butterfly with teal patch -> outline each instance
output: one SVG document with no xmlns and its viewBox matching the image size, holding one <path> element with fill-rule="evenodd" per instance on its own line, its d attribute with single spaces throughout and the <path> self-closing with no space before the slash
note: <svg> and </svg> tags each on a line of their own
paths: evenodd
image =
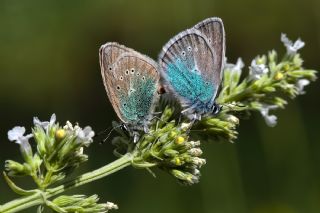
<svg viewBox="0 0 320 213">
<path fill-rule="evenodd" d="M 221 19 L 216 17 L 206 19 L 195 25 L 195 26 L 180 33 L 171 39 L 163 48 L 159 56 L 159 60 L 160 72 L 165 89 L 169 90 L 179 101 L 184 109 L 181 112 L 193 120 L 200 120 L 202 115 L 211 114 L 215 114 L 219 112 L 221 108 L 215 101 L 219 87 L 221 83 L 223 74 L 223 68 L 225 53 L 225 36 L 223 23 Z"/>
<path fill-rule="evenodd" d="M 150 58 L 122 45 L 112 42 L 101 45 L 99 53 L 100 64 L 102 77 L 105 88 L 110 101 L 115 111 L 119 118 L 123 123 L 122 126 L 131 132 L 137 141 L 137 130 L 143 130 L 147 131 L 147 126 L 152 116 L 155 101 L 157 101 L 158 97 L 157 91 L 159 86 L 159 81 L 160 77 L 158 71 L 158 64 Z"/>
</svg>

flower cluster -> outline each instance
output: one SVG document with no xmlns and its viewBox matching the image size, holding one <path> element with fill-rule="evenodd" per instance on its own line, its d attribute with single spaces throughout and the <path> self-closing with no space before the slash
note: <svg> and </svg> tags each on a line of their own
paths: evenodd
<svg viewBox="0 0 320 213">
<path fill-rule="evenodd" d="M 299 39 L 294 43 L 287 38 L 285 34 L 281 34 L 281 40 L 288 51 L 280 61 L 276 51 L 271 51 L 266 55 L 259 56 L 252 60 L 249 70 L 249 75 L 243 77 L 242 71 L 244 64 L 240 58 L 236 64 L 226 64 L 224 72 L 224 77 L 222 90 L 219 95 L 217 102 L 222 105 L 222 111 L 215 117 L 210 116 L 197 123 L 193 128 L 193 136 L 199 139 L 206 140 L 210 138 L 214 140 L 226 140 L 232 142 L 237 136 L 235 129 L 239 122 L 237 117 L 241 118 L 250 114 L 250 112 L 256 111 L 260 113 L 268 126 L 273 127 L 277 124 L 277 117 L 270 112 L 283 107 L 287 104 L 286 97 L 294 98 L 298 95 L 305 94 L 304 87 L 312 81 L 316 80 L 316 71 L 302 68 L 303 61 L 297 51 L 304 46 L 304 42 Z"/>
<path fill-rule="evenodd" d="M 150 129 L 148 133 L 144 135 L 134 147 L 133 152 L 132 165 L 137 168 L 144 168 L 148 169 L 156 167 L 167 172 L 176 178 L 183 184 L 190 185 L 199 182 L 200 173 L 199 169 L 206 163 L 205 159 L 201 158 L 202 152 L 200 148 L 200 141 L 188 141 L 188 135 L 191 125 L 190 123 L 183 123 L 179 125 L 176 125 L 174 120 L 169 121 L 173 113 L 172 109 L 167 107 L 164 111 L 161 118 L 156 120 L 150 127 Z M 114 138 L 113 142 L 117 147 L 115 152 L 119 154 L 119 150 L 130 144 L 125 136 L 122 136 Z"/>
<path fill-rule="evenodd" d="M 62 180 L 77 167 L 84 162 L 88 160 L 88 156 L 84 152 L 84 148 L 89 146 L 93 142 L 94 132 L 89 126 L 82 128 L 77 124 L 73 126 L 68 120 L 63 128 L 56 121 L 56 117 L 54 113 L 48 121 L 41 122 L 36 116 L 33 120 L 34 126 L 31 134 L 25 135 L 26 131 L 24 127 L 18 126 L 7 132 L 9 140 L 18 143 L 25 163 L 21 163 L 11 160 L 6 160 L 5 168 L 9 176 L 31 176 L 41 191 L 33 190 L 24 190 L 16 186 L 10 178 L 5 173 L 5 179 L 10 187 L 17 193 L 21 195 L 36 193 L 43 194 L 49 186 Z M 112 203 L 97 203 L 99 199 L 96 195 L 88 197 L 81 195 L 75 195 L 71 196 L 60 196 L 52 201 L 46 200 L 45 204 L 56 212 L 106 212 L 112 209 L 117 209 L 116 205 Z M 36 152 L 33 151 L 29 141 L 32 137 L 36 145 Z M 41 205 L 38 209 L 41 213 L 43 209 Z"/>
<path fill-rule="evenodd" d="M 15 127 L 7 133 L 9 140 L 14 141 L 20 145 L 20 150 L 25 162 L 23 164 L 10 160 L 6 160 L 6 168 L 9 176 L 19 176 L 28 175 L 33 178 L 40 188 L 45 188 L 54 183 L 64 178 L 66 174 L 70 172 L 88 159 L 87 155 L 83 154 L 83 148 L 91 143 L 94 133 L 90 127 L 81 128 L 77 125 L 73 126 L 69 121 L 63 128 L 56 123 L 56 117 L 54 113 L 51 117 L 50 121 L 41 122 L 36 116 L 34 119 L 34 127 L 31 134 L 24 136 L 26 131 L 24 127 Z M 34 154 L 29 142 L 29 138 L 34 138 L 37 148 L 37 152 Z"/>
</svg>

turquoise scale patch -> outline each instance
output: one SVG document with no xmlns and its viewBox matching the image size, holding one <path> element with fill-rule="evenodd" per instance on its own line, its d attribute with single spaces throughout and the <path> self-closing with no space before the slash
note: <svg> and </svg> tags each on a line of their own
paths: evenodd
<svg viewBox="0 0 320 213">
<path fill-rule="evenodd" d="M 133 91 L 128 94 L 122 93 L 121 93 L 120 97 L 120 101 L 121 105 L 120 109 L 124 117 L 124 119 L 128 120 L 130 122 L 136 122 L 142 120 L 148 115 L 152 106 L 154 95 L 156 89 L 156 85 L 154 80 L 146 77 L 147 78 L 143 81 L 137 79 L 137 78 L 133 79 L 132 85 Z"/>
<path fill-rule="evenodd" d="M 190 72 L 185 63 L 183 63 L 179 58 L 175 62 L 168 65 L 167 74 L 169 83 L 178 94 L 193 103 L 199 101 L 203 103 L 208 103 L 211 99 L 214 93 L 215 89 L 211 82 L 206 82 L 200 74 L 194 70 L 194 67 Z"/>
</svg>

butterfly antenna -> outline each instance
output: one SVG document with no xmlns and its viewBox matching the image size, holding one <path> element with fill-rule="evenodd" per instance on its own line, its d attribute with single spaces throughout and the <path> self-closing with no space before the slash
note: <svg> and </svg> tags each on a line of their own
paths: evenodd
<svg viewBox="0 0 320 213">
<path fill-rule="evenodd" d="M 110 128 L 108 126 L 108 128 L 97 133 L 94 137 L 96 137 L 100 136 L 104 134 L 112 128 Z"/>
<path fill-rule="evenodd" d="M 120 125 L 113 127 L 108 133 L 105 139 L 102 139 L 104 140 L 99 143 L 102 144 L 106 142 L 111 135 L 112 132 L 118 128 L 119 128 L 123 125 L 121 123 Z M 107 131 L 105 130 L 100 133 L 104 133 Z"/>
</svg>

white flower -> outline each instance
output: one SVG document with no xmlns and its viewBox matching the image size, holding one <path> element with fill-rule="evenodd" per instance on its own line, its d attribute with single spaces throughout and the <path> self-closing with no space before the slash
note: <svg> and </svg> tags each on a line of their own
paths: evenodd
<svg viewBox="0 0 320 213">
<path fill-rule="evenodd" d="M 117 211 L 118 207 L 116 204 L 115 204 L 111 202 L 107 202 L 105 205 L 106 209 L 109 210 L 116 209 Z"/>
<path fill-rule="evenodd" d="M 197 157 L 193 157 L 192 160 L 193 164 L 200 168 L 201 167 L 206 164 L 206 160 L 202 158 Z"/>
<path fill-rule="evenodd" d="M 196 176 L 200 176 L 200 171 L 198 169 L 194 168 L 192 171 L 192 174 Z"/>
<path fill-rule="evenodd" d="M 79 128 L 76 133 L 77 136 L 80 141 L 86 142 L 87 145 L 88 141 L 90 143 L 94 140 L 91 138 L 93 138 L 95 134 L 91 127 L 89 126 L 88 126 L 83 129 Z"/>
<path fill-rule="evenodd" d="M 244 67 L 244 63 L 242 59 L 240 58 L 238 58 L 236 64 L 227 64 L 231 70 L 231 71 L 235 72 L 239 74 L 241 74 L 242 68 Z"/>
<path fill-rule="evenodd" d="M 39 117 L 34 117 L 33 120 L 34 125 L 41 127 L 45 130 L 49 129 L 48 128 L 48 126 L 52 126 L 56 121 L 56 115 L 53 113 L 51 116 L 50 121 L 45 121 L 41 122 L 38 118 Z"/>
<path fill-rule="evenodd" d="M 267 74 L 269 71 L 269 70 L 266 66 L 265 64 L 257 64 L 256 59 L 254 59 L 253 61 L 252 59 L 251 66 L 249 68 L 250 72 L 249 72 L 251 79 L 256 80 L 260 79 L 262 76 L 263 75 Z"/>
<path fill-rule="evenodd" d="M 24 136 L 25 132 L 26 131 L 24 127 L 17 126 L 13 128 L 14 129 L 8 131 L 8 138 L 10 141 L 14 141 L 18 144 L 20 145 L 20 149 L 23 156 L 26 161 L 26 162 L 30 163 L 33 154 L 32 153 L 32 149 L 29 143 L 29 138 L 30 138 L 34 135 L 30 134 Z"/>
<path fill-rule="evenodd" d="M 283 43 L 287 50 L 287 54 L 289 55 L 293 55 L 297 53 L 297 51 L 303 47 L 304 47 L 305 44 L 300 38 L 293 43 L 291 40 L 289 40 L 286 34 L 282 33 L 281 36 L 281 40 Z"/>
<path fill-rule="evenodd" d="M 8 138 L 10 141 L 14 141 L 19 144 L 21 144 L 25 141 L 28 141 L 32 136 L 32 134 L 31 134 L 24 136 L 25 132 L 26 131 L 24 127 L 17 126 L 15 127 L 11 130 L 8 131 Z"/>
<path fill-rule="evenodd" d="M 65 126 L 63 127 L 64 129 L 77 137 L 77 142 L 80 143 L 84 143 L 84 145 L 89 145 L 93 140 L 93 138 L 95 134 L 91 127 L 90 126 L 86 126 L 83 130 L 77 123 L 75 126 L 72 125 L 70 121 L 67 121 Z"/>
<path fill-rule="evenodd" d="M 196 147 L 200 146 L 201 142 L 200 144 L 200 141 L 190 141 L 189 143 L 192 147 Z"/>
<path fill-rule="evenodd" d="M 192 148 L 187 152 L 191 155 L 196 156 L 201 156 L 203 152 L 202 151 L 200 148 Z"/>
<path fill-rule="evenodd" d="M 297 90 L 299 95 L 305 94 L 304 87 L 310 84 L 310 81 L 306 79 L 300 79 L 296 84 Z"/>
<path fill-rule="evenodd" d="M 67 121 L 65 126 L 62 128 L 68 131 L 74 131 L 74 128 L 71 122 L 69 121 Z"/>
<path fill-rule="evenodd" d="M 181 126 L 182 131 L 183 130 L 187 130 L 191 128 L 192 124 L 193 123 L 182 123 Z"/>
<path fill-rule="evenodd" d="M 265 121 L 268 126 L 273 127 L 277 124 L 277 117 L 274 115 L 269 115 L 269 110 L 275 109 L 279 107 L 275 105 L 263 105 L 261 109 L 260 110 L 261 115 L 264 117 Z"/>
</svg>

